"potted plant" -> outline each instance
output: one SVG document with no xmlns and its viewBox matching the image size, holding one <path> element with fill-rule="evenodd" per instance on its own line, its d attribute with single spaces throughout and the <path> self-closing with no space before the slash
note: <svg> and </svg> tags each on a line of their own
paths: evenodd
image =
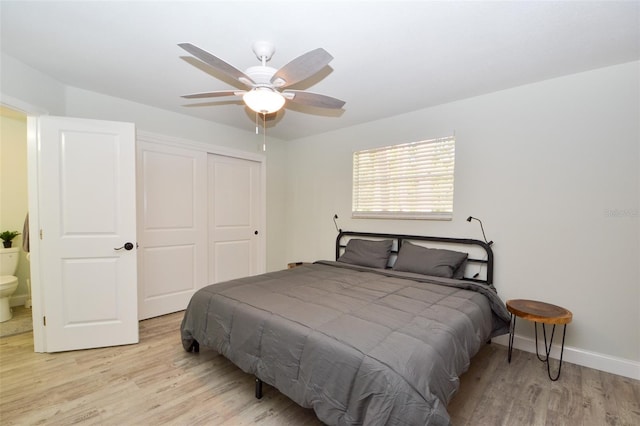
<svg viewBox="0 0 640 426">
<path fill-rule="evenodd" d="M 20 235 L 20 233 L 16 231 L 4 231 L 0 233 L 0 239 L 2 239 L 4 248 L 10 248 L 12 245 L 12 241 L 16 236 Z"/>
</svg>

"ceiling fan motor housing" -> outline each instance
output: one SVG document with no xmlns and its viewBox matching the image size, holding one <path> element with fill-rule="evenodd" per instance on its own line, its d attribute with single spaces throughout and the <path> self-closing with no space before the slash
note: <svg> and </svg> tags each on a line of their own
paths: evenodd
<svg viewBox="0 0 640 426">
<path fill-rule="evenodd" d="M 248 77 L 249 76 L 256 85 L 262 85 L 271 86 L 271 79 L 277 70 L 274 68 L 266 66 L 252 66 L 247 69 L 245 73 Z"/>
</svg>

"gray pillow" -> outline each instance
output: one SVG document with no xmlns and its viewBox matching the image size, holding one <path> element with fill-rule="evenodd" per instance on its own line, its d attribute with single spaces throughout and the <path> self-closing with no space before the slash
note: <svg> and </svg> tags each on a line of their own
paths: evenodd
<svg viewBox="0 0 640 426">
<path fill-rule="evenodd" d="M 456 279 L 463 279 L 464 277 L 465 272 L 467 264 L 467 258 L 465 258 L 465 259 L 455 271 L 454 269 L 453 278 Z"/>
<path fill-rule="evenodd" d="M 467 259 L 468 255 L 467 253 L 441 249 L 435 249 L 423 247 L 407 242 L 403 242 L 394 265 L 393 270 L 417 273 L 426 275 L 450 278 L 454 278 L 454 271 L 458 277 L 460 274 L 459 269 Z"/>
<path fill-rule="evenodd" d="M 345 248 L 345 252 L 338 259 L 339 262 L 347 263 L 362 266 L 377 268 L 386 268 L 391 251 L 393 240 L 374 241 L 370 240 L 350 239 Z"/>
</svg>

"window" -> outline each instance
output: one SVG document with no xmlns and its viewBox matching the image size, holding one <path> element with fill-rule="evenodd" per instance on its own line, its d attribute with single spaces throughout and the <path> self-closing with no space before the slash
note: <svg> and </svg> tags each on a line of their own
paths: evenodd
<svg viewBox="0 0 640 426">
<path fill-rule="evenodd" d="M 454 171 L 455 155 L 455 137 L 442 138 L 396 145 L 355 152 L 353 156 L 353 202 L 352 209 L 354 218 L 394 218 L 451 220 L 453 211 Z"/>
</svg>

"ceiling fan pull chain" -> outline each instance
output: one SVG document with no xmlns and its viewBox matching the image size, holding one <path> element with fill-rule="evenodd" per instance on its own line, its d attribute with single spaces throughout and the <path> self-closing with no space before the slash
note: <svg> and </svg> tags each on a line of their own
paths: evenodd
<svg viewBox="0 0 640 426">
<path fill-rule="evenodd" d="M 264 112 L 263 115 L 263 152 L 266 152 L 266 115 Z"/>
<path fill-rule="evenodd" d="M 256 134 L 257 135 L 259 134 L 258 117 L 258 113 L 256 112 L 255 116 Z"/>
</svg>

